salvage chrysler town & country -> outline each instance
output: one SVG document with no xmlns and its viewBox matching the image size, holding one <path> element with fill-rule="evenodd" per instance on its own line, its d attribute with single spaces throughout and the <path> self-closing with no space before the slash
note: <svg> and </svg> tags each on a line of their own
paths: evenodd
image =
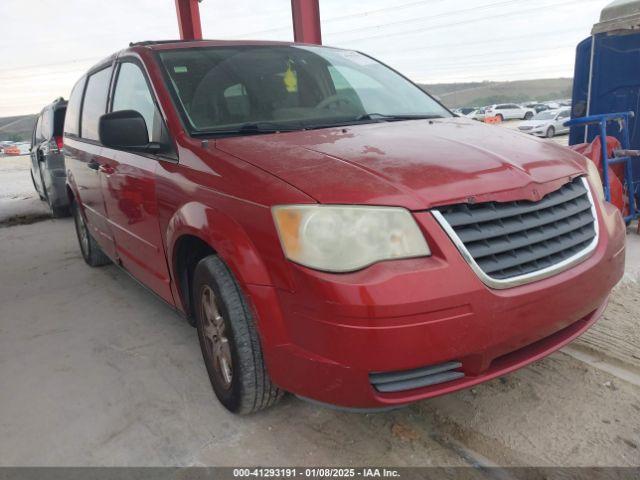
<svg viewBox="0 0 640 480">
<path fill-rule="evenodd" d="M 599 317 L 623 271 L 625 229 L 619 212 L 604 201 L 598 171 L 586 158 L 554 143 L 456 116 L 402 75 L 362 53 L 310 45 L 269 42 L 139 42 L 99 63 L 78 80 L 70 96 L 64 129 L 67 190 L 82 254 L 89 266 L 116 263 L 194 324 L 214 393 L 228 410 L 244 414 L 272 405 L 287 391 L 316 402 L 358 409 L 390 408 L 465 388 L 507 373 L 548 355 L 588 329 Z"/>
</svg>

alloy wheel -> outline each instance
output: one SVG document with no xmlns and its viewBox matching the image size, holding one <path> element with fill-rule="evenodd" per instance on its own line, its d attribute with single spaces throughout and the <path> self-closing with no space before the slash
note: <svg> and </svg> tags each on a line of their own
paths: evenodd
<svg viewBox="0 0 640 480">
<path fill-rule="evenodd" d="M 213 364 L 215 374 L 221 386 L 225 389 L 231 388 L 233 377 L 233 365 L 229 340 L 226 333 L 227 326 L 225 320 L 220 311 L 217 298 L 213 290 L 208 285 L 204 285 L 201 292 L 201 306 L 202 334 L 205 340 L 205 346 L 208 355 Z"/>
</svg>

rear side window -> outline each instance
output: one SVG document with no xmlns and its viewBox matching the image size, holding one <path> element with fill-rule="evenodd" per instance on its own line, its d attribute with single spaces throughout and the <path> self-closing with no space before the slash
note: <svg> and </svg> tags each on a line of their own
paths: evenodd
<svg viewBox="0 0 640 480">
<path fill-rule="evenodd" d="M 98 128 L 99 117 L 106 113 L 106 108 L 109 86 L 111 77 L 112 67 L 108 67 L 95 73 L 88 77 L 82 109 L 80 134 L 83 139 L 99 141 Z"/>
<path fill-rule="evenodd" d="M 42 138 L 47 140 L 52 138 L 53 121 L 53 113 L 52 109 L 48 108 L 49 109 L 45 110 L 41 117 L 42 124 L 41 128 L 41 132 Z"/>
<path fill-rule="evenodd" d="M 32 133 L 31 145 L 33 146 L 34 145 L 37 143 L 37 132 L 38 124 L 40 117 L 38 116 L 34 125 Z"/>
<path fill-rule="evenodd" d="M 62 136 L 65 119 L 66 107 L 62 107 L 55 110 L 53 114 L 53 136 Z"/>
<path fill-rule="evenodd" d="M 40 142 L 42 139 L 42 116 L 41 114 L 38 118 L 35 131 L 35 136 L 36 142 Z"/>
<path fill-rule="evenodd" d="M 67 107 L 67 113 L 64 122 L 64 133 L 72 135 L 79 135 L 79 116 L 82 100 L 83 91 L 84 91 L 85 80 L 84 78 L 77 82 L 72 91 L 70 97 Z"/>
</svg>

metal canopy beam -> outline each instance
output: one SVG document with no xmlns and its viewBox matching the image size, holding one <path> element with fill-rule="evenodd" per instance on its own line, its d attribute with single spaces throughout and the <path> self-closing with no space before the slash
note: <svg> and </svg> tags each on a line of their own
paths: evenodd
<svg viewBox="0 0 640 480">
<path fill-rule="evenodd" d="M 202 40 L 202 33 L 199 9 L 199 0 L 175 0 L 180 36 L 181 40 Z"/>
<path fill-rule="evenodd" d="M 322 44 L 321 35 L 321 29 L 319 5 L 319 0 L 291 0 L 292 16 L 293 20 L 294 38 L 295 42 L 317 44 Z"/>
<path fill-rule="evenodd" d="M 321 44 L 321 29 L 319 5 L 319 0 L 291 0 L 291 5 L 294 34 L 294 41 L 303 43 Z M 175 0 L 180 36 L 184 40 L 198 40 L 202 39 L 202 33 L 199 9 L 199 2 L 202 0 Z"/>
</svg>

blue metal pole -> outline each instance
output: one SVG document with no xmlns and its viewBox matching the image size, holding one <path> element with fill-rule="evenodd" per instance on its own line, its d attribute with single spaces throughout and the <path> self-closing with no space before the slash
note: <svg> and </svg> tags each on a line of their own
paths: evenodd
<svg viewBox="0 0 640 480">
<path fill-rule="evenodd" d="M 608 168 L 609 164 L 608 159 L 608 154 L 606 134 L 606 130 L 607 120 L 603 118 L 599 121 L 600 131 L 600 135 L 602 154 L 602 176 L 605 198 L 609 203 L 611 200 L 611 195 L 610 190 Z"/>
<path fill-rule="evenodd" d="M 633 178 L 633 170 L 632 159 L 628 159 L 625 166 L 626 172 L 626 183 L 629 202 L 629 215 L 631 219 L 635 218 L 636 211 L 635 204 L 635 192 Z M 630 147 L 630 136 L 629 138 L 630 120 L 629 115 L 625 114 L 622 136 L 623 142 L 623 149 L 628 150 Z"/>
</svg>

